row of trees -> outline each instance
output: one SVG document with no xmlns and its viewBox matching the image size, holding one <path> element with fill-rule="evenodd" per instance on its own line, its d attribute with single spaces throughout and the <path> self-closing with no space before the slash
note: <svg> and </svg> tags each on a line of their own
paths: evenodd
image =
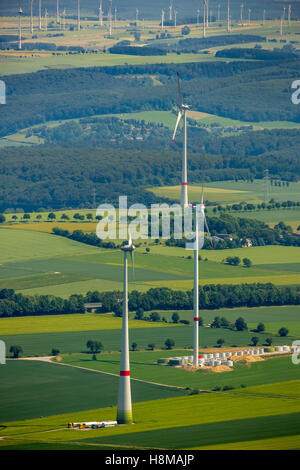
<svg viewBox="0 0 300 470">
<path fill-rule="evenodd" d="M 299 293 L 297 287 L 281 286 L 276 286 L 270 283 L 265 284 L 257 283 L 251 284 L 229 285 L 214 284 L 203 286 L 199 286 L 199 309 L 211 309 L 240 307 L 242 306 L 251 307 L 267 305 L 299 305 L 300 301 Z M 128 301 L 129 311 L 136 312 L 140 307 L 143 311 L 166 310 L 193 310 L 193 290 L 182 291 L 165 288 L 153 288 L 145 292 L 140 292 L 135 290 L 129 293 Z M 119 308 L 122 298 L 122 292 L 107 292 L 89 291 L 86 295 L 86 302 L 101 302 L 102 304 L 100 311 L 104 313 L 114 311 Z"/>
<path fill-rule="evenodd" d="M 75 294 L 70 296 L 69 299 L 64 299 L 50 295 L 44 295 L 26 296 L 16 292 L 12 289 L 2 289 L 0 292 L 0 317 L 24 316 L 45 315 L 50 315 L 78 313 L 85 313 L 84 300 L 84 296 Z"/>
<path fill-rule="evenodd" d="M 115 312 L 117 316 L 122 316 L 121 302 L 123 293 L 118 291 L 107 292 L 89 291 L 85 297 L 81 295 L 71 295 L 68 300 L 50 295 L 30 296 L 15 293 L 13 289 L 1 289 L 0 294 L 0 317 L 35 315 L 75 313 L 85 313 L 84 302 L 101 302 L 100 312 Z M 264 284 L 254 283 L 252 284 L 230 285 L 213 285 L 199 286 L 199 309 L 206 309 L 230 308 L 244 306 L 249 307 L 279 305 L 300 305 L 299 293 L 297 287 L 277 286 L 270 283 Z M 167 288 L 153 288 L 145 292 L 133 291 L 129 293 L 128 300 L 129 311 L 137 312 L 140 307 L 143 311 L 162 310 L 193 310 L 193 290 L 184 291 L 174 290 Z"/>
</svg>

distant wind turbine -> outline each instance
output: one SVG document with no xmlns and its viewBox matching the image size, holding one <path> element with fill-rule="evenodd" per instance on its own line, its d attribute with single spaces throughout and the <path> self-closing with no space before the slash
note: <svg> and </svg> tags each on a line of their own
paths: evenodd
<svg viewBox="0 0 300 470">
<path fill-rule="evenodd" d="M 35 0 L 30 0 L 30 31 L 32 35 L 33 32 L 33 1 Z"/>
<path fill-rule="evenodd" d="M 80 10 L 80 0 L 77 0 L 77 28 L 79 32 L 81 28 Z"/>
<path fill-rule="evenodd" d="M 100 0 L 99 13 L 99 23 L 101 27 L 103 24 L 103 11 L 102 4 L 102 0 Z"/>
<path fill-rule="evenodd" d="M 39 30 L 42 30 L 42 0 L 39 0 Z"/>
<path fill-rule="evenodd" d="M 22 23 L 21 19 L 23 12 L 22 8 L 20 6 L 19 12 L 18 10 L 19 19 L 19 23 L 18 27 L 19 33 L 19 41 L 18 48 L 21 49 L 22 49 Z"/>
</svg>

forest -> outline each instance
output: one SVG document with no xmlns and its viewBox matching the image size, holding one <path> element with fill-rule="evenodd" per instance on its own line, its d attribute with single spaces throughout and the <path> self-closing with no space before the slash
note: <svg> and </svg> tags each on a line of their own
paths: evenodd
<svg viewBox="0 0 300 470">
<path fill-rule="evenodd" d="M 136 145 L 138 141 L 134 141 L 126 148 L 109 146 L 93 147 L 87 144 L 73 148 L 65 148 L 60 146 L 12 147 L 0 150 L 0 185 L 1 213 L 8 207 L 22 208 L 26 211 L 36 210 L 40 208 L 50 209 L 91 207 L 92 198 L 91 194 L 94 187 L 97 195 L 97 205 L 104 202 L 117 203 L 120 195 L 127 195 L 130 204 L 138 202 L 148 205 L 158 201 L 154 194 L 146 190 L 146 187 L 179 184 L 181 172 L 181 156 L 179 152 L 163 149 L 151 149 L 150 143 L 147 149 L 144 143 L 140 141 L 140 148 Z M 299 177 L 299 154 L 296 150 L 300 145 L 295 145 L 281 151 L 268 152 L 246 158 L 241 154 L 235 155 L 212 155 L 201 153 L 191 153 L 188 162 L 189 182 L 194 183 L 240 178 L 263 177 L 265 168 L 270 168 L 270 177 L 296 181 Z"/>
<path fill-rule="evenodd" d="M 27 127 L 48 121 L 91 116 L 95 114 L 110 114 L 149 110 L 170 110 L 177 105 L 177 71 L 180 74 L 184 99 L 195 111 L 201 111 L 247 121 L 275 121 L 279 120 L 300 121 L 300 111 L 291 101 L 291 83 L 297 76 L 299 69 L 299 60 L 286 61 L 217 62 L 182 64 L 162 64 L 139 66 L 120 66 L 114 67 L 62 70 L 50 70 L 29 74 L 4 77 L 7 88 L 7 104 L 0 116 L 0 136 L 5 136 Z M 154 75 L 161 85 L 155 86 L 149 76 Z M 260 92 L 258 100 L 257 91 L 259 86 Z"/>
</svg>

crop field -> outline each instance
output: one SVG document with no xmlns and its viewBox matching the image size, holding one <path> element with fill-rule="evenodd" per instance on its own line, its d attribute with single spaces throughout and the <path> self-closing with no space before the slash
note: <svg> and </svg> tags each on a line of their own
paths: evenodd
<svg viewBox="0 0 300 470">
<path fill-rule="evenodd" d="M 29 334 L 78 331 L 76 332 L 99 330 L 120 330 L 122 325 L 122 318 L 114 317 L 113 314 L 105 314 L 86 313 L 82 314 L 68 314 L 55 316 L 49 315 L 30 317 L 1 318 L 1 335 Z M 129 324 L 130 329 L 135 328 L 152 328 L 170 326 L 170 325 L 160 322 L 159 323 L 130 319 Z"/>
<path fill-rule="evenodd" d="M 205 183 L 204 190 L 204 199 L 211 203 L 224 204 L 223 205 L 243 202 L 254 203 L 260 203 L 264 201 L 264 180 L 256 180 L 252 183 L 229 181 L 216 182 L 210 183 Z M 273 198 L 277 201 L 285 201 L 290 200 L 295 202 L 300 201 L 300 183 L 290 183 L 289 187 L 281 187 L 269 185 L 269 199 Z M 176 200 L 180 200 L 180 186 L 166 186 L 162 187 L 153 187 L 148 189 L 159 197 L 167 198 Z M 189 200 L 195 202 L 201 202 L 202 186 L 189 185 Z M 256 218 L 256 215 L 261 216 L 266 212 L 271 214 L 274 211 L 253 212 L 253 218 Z M 286 210 L 287 214 L 293 212 L 292 210 Z M 283 215 L 283 210 L 280 214 Z"/>
<path fill-rule="evenodd" d="M 282 382 L 272 384 L 248 387 L 240 391 L 243 393 L 259 395 L 272 396 L 295 397 L 300 397 L 300 383 L 299 379 L 294 381 Z"/>
<path fill-rule="evenodd" d="M 223 449 L 229 444 L 242 448 L 252 442 L 255 449 L 263 449 L 265 444 L 270 447 L 272 440 L 274 449 L 281 448 L 281 441 L 288 449 L 299 449 L 299 400 L 275 398 L 236 396 L 228 394 L 203 394 L 192 396 L 161 399 L 149 402 L 135 403 L 133 407 L 135 425 L 81 432 L 66 429 L 66 423 L 99 419 L 100 415 L 106 419 L 115 419 L 116 407 L 90 410 L 85 412 L 70 413 L 57 416 L 22 421 L 22 427 L 19 421 L 4 422 L 4 429 L 0 432 L 7 437 L 0 444 L 1 448 L 9 448 L 9 444 L 18 448 L 26 443 L 27 447 L 34 446 L 47 449 L 50 443 L 53 449 L 63 444 L 80 449 L 92 444 L 99 449 L 104 449 L 111 445 L 116 450 L 120 448 L 193 449 L 199 448 L 203 449 L 213 445 Z"/>
<path fill-rule="evenodd" d="M 94 408 L 100 406 L 106 407 L 114 405 L 118 390 L 118 377 L 86 370 L 73 368 L 39 361 L 23 360 L 18 361 L 10 360 L 6 365 L 0 369 L 1 382 L 0 401 L 0 410 L 1 422 L 38 417 L 42 415 L 51 415 Z M 173 396 L 173 397 L 186 394 L 185 390 L 143 383 L 144 382 L 132 381 L 132 398 L 133 402 L 157 399 Z"/>
<path fill-rule="evenodd" d="M 122 289 L 122 253 L 118 250 L 111 250 L 95 247 L 50 234 L 36 231 L 10 228 L 6 226 L 0 229 L 0 239 L 2 248 L 0 259 L 0 288 L 10 288 L 28 295 L 43 294 L 51 294 L 66 298 L 73 294 L 85 294 L 88 290 L 109 291 Z M 199 265 L 199 281 L 201 285 L 222 283 L 233 284 L 263 282 L 272 282 L 279 285 L 299 284 L 299 275 L 300 257 L 298 247 L 267 246 L 226 250 L 201 250 L 202 260 Z M 152 287 L 169 287 L 175 289 L 191 289 L 193 285 L 193 259 L 188 258 L 192 255 L 183 248 L 169 247 L 161 244 L 157 245 L 148 242 L 147 246 L 151 249 L 147 254 L 144 244 L 137 248 L 135 259 L 135 276 L 130 269 L 129 276 L 129 289 L 145 291 Z M 238 256 L 242 259 L 246 255 L 254 265 L 248 269 L 241 266 L 231 266 L 221 263 L 225 256 Z M 48 226 L 52 223 L 40 222 L 35 225 Z"/>
<path fill-rule="evenodd" d="M 188 351 L 183 352 L 174 350 L 171 356 L 171 351 L 160 351 L 148 352 L 136 351 L 130 353 L 131 376 L 137 379 L 175 386 L 195 388 L 202 390 L 211 390 L 216 387 L 231 386 L 239 390 L 243 387 L 247 387 L 266 384 L 271 384 L 283 381 L 297 380 L 299 377 L 299 372 L 296 366 L 292 362 L 290 356 L 264 360 L 246 365 L 243 364 L 239 367 L 230 371 L 209 373 L 205 369 L 192 372 L 188 370 L 162 365 L 156 363 L 157 359 L 167 357 L 174 357 L 182 355 L 189 355 Z M 85 367 L 105 372 L 118 374 L 120 361 L 120 353 L 103 353 L 98 356 L 98 361 L 93 361 L 85 354 L 73 354 L 63 356 L 63 361 L 69 364 Z M 203 348 L 201 352 L 206 352 Z"/>
<path fill-rule="evenodd" d="M 224 308 L 216 310 L 200 310 L 200 315 L 203 319 L 205 325 L 209 325 L 217 315 L 220 318 L 225 317 L 228 321 L 235 322 L 237 318 L 242 317 L 247 323 L 249 331 L 255 330 L 258 324 L 262 322 L 265 326 L 265 332 L 277 335 L 279 329 L 284 325 L 289 331 L 289 336 L 300 337 L 300 331 L 299 327 L 300 321 L 300 314 L 298 306 L 272 306 L 270 307 L 236 308 L 229 309 Z M 176 312 L 179 316 L 181 320 L 189 320 L 192 324 L 193 316 L 193 310 L 177 310 Z M 174 311 L 164 311 L 156 310 L 160 315 L 165 317 L 171 323 Z M 202 345 L 203 343 L 203 338 L 199 338 Z M 129 314 L 133 318 L 135 314 Z M 147 315 L 151 314 L 147 311 Z"/>
<path fill-rule="evenodd" d="M 79 353 L 86 350 L 86 344 L 88 340 L 98 340 L 102 342 L 105 351 L 118 351 L 120 348 L 120 330 L 115 328 L 111 329 L 103 329 L 99 328 L 94 330 L 72 331 L 70 326 L 70 331 L 56 332 L 32 333 L 24 333 L 13 334 L 10 330 L 9 334 L 1 334 L 1 338 L 6 344 L 8 349 L 15 344 L 22 346 L 24 352 L 24 356 L 47 355 L 51 353 L 52 348 L 57 348 L 62 353 L 70 353 L 74 352 Z M 137 343 L 138 349 L 147 349 L 149 343 L 154 343 L 157 349 L 165 348 L 164 344 L 167 338 L 172 338 L 175 342 L 175 346 L 181 348 L 192 348 L 192 327 L 182 325 L 175 327 L 169 324 L 163 325 L 160 323 L 151 330 L 148 325 L 146 327 L 142 321 L 140 326 L 130 329 L 130 346 L 133 342 Z M 250 345 L 253 333 L 249 332 L 240 332 L 222 329 L 222 330 L 202 327 L 199 332 L 201 347 L 215 347 L 217 341 L 221 336 L 225 341 L 224 346 L 241 346 Z M 294 338 L 288 337 L 284 338 L 276 337 L 276 344 L 290 344 Z M 259 334 L 260 345 L 264 343 L 269 334 Z M 153 326 L 152 321 L 149 325 Z"/>
</svg>

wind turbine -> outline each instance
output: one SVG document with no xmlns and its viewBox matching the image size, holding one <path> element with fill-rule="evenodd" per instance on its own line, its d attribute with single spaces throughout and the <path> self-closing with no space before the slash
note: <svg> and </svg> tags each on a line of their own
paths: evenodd
<svg viewBox="0 0 300 470">
<path fill-rule="evenodd" d="M 23 11 L 21 7 L 20 8 L 18 12 L 19 18 L 19 27 L 18 25 L 19 33 L 19 49 L 22 49 L 22 28 L 21 17 L 23 13 Z"/>
<path fill-rule="evenodd" d="M 169 20 L 172 21 L 173 13 L 173 6 L 172 2 L 173 4 L 172 0 L 170 0 L 169 11 Z"/>
<path fill-rule="evenodd" d="M 193 359 L 193 365 L 198 368 L 199 350 L 199 284 L 198 247 L 198 238 L 199 224 L 197 211 L 196 207 L 195 216 L 195 232 L 194 255 L 194 321 L 193 348 L 194 352 Z M 184 135 L 183 148 L 182 171 L 181 196 L 180 203 L 183 208 L 184 209 L 189 206 L 188 202 L 187 183 L 187 125 L 186 114 L 189 107 L 183 103 L 179 77 L 177 72 L 178 91 L 179 99 L 179 110 L 172 141 L 173 143 L 178 126 L 182 116 L 184 117 Z M 203 193 L 202 198 L 203 200 Z"/>
<path fill-rule="evenodd" d="M 221 5 L 219 3 L 218 5 L 218 22 L 220 22 L 220 9 Z"/>
<path fill-rule="evenodd" d="M 39 0 L 39 30 L 42 30 L 42 0 Z"/>
<path fill-rule="evenodd" d="M 135 247 L 132 242 L 131 234 L 129 234 L 129 241 L 127 245 L 123 245 L 121 249 L 124 253 L 124 282 L 123 305 L 122 328 L 122 343 L 121 350 L 120 373 L 119 390 L 117 412 L 117 422 L 120 424 L 130 424 L 132 421 L 132 407 L 131 396 L 130 375 L 129 352 L 128 316 L 128 268 L 127 253 L 130 253 L 131 260 L 133 269 L 134 269 L 134 258 L 133 254 Z"/>
<path fill-rule="evenodd" d="M 177 13 L 178 13 L 176 9 L 174 12 L 174 25 L 175 29 L 177 25 Z"/>
<path fill-rule="evenodd" d="M 163 9 L 162 8 L 161 15 L 161 28 L 162 32 L 164 28 L 164 17 L 165 13 Z"/>
<path fill-rule="evenodd" d="M 109 6 L 108 17 L 108 23 L 109 37 L 113 36 L 112 35 L 112 0 L 109 0 L 110 4 Z"/>
<path fill-rule="evenodd" d="M 45 30 L 48 31 L 48 12 L 46 8 L 45 11 Z"/>
<path fill-rule="evenodd" d="M 195 215 L 195 236 L 194 259 L 194 319 L 193 352 L 193 364 L 196 368 L 198 366 L 199 352 L 199 258 L 198 254 L 199 248 L 198 249 L 199 233 L 199 224 L 197 207 L 196 206 Z M 204 223 L 203 225 L 206 229 L 209 235 L 209 230 L 205 214 L 204 195 L 203 185 L 202 190 L 200 207 L 200 211 L 201 217 Z"/>
<path fill-rule="evenodd" d="M 30 0 L 30 31 L 32 35 L 33 32 L 33 1 L 35 0 Z"/>
<path fill-rule="evenodd" d="M 227 9 L 227 32 L 230 32 L 231 25 L 230 22 L 230 0 L 228 0 Z"/>
<path fill-rule="evenodd" d="M 63 19 L 63 30 L 65 30 L 66 23 L 65 22 L 66 10 L 65 7 L 62 13 Z"/>
<path fill-rule="evenodd" d="M 101 27 L 103 24 L 103 13 L 102 4 L 102 0 L 100 0 L 99 13 L 99 21 Z"/>
<path fill-rule="evenodd" d="M 181 191 L 181 195 L 180 202 L 182 207 L 188 207 L 187 178 L 187 117 L 186 113 L 190 106 L 183 104 L 183 102 L 179 78 L 179 74 L 177 71 L 177 79 L 179 102 L 178 111 L 178 115 L 173 135 L 172 140 L 172 144 L 175 138 L 178 126 L 181 119 L 183 116 L 184 124 L 183 146 L 182 165 L 182 174 Z"/>
<path fill-rule="evenodd" d="M 207 0 L 204 0 L 203 3 L 203 38 L 207 37 L 206 36 L 206 12 L 207 4 Z"/>
<path fill-rule="evenodd" d="M 240 20 L 242 26 L 243 24 L 243 10 L 244 6 L 242 3 L 240 6 Z"/>
<path fill-rule="evenodd" d="M 60 22 L 59 6 L 59 0 L 57 0 L 56 7 L 56 23 L 59 24 Z"/>
<path fill-rule="evenodd" d="M 79 32 L 81 27 L 80 20 L 80 0 L 78 0 L 77 7 L 77 28 Z"/>
</svg>

